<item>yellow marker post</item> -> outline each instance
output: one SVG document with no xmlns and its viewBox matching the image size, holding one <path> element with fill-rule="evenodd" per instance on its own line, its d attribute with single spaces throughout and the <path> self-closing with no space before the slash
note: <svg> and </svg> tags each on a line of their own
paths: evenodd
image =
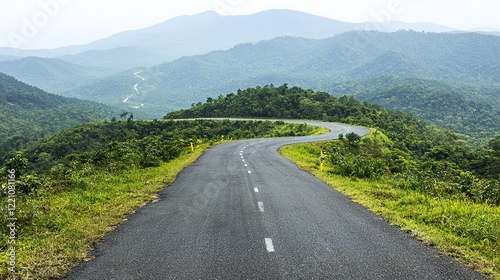
<svg viewBox="0 0 500 280">
<path fill-rule="evenodd" d="M 322 151 L 321 150 L 320 159 L 320 171 L 323 171 L 324 167 L 324 163 L 323 163 L 325 159 L 326 155 L 326 152 Z"/>
<path fill-rule="evenodd" d="M 191 150 L 192 151 L 194 151 L 194 147 L 192 142 L 190 142 Z"/>
</svg>

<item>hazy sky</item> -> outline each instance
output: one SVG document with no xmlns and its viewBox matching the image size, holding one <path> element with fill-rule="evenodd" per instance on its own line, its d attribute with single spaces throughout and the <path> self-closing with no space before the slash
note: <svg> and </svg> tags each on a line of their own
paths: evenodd
<svg viewBox="0 0 500 280">
<path fill-rule="evenodd" d="M 147 27 L 177 16 L 195 14 L 209 10 L 214 10 L 223 15 L 233 15 L 250 14 L 269 9 L 292 9 L 347 22 L 360 22 L 390 20 L 409 22 L 431 22 L 464 30 L 489 27 L 500 31 L 500 1 L 496 0 L 174 0 L 18 0 L 0 0 L 0 47 L 16 47 L 29 49 L 48 48 L 87 43 L 123 31 Z"/>
</svg>

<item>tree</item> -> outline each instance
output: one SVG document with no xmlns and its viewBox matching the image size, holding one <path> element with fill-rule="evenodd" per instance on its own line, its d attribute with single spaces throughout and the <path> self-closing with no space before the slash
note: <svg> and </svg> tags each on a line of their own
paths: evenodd
<svg viewBox="0 0 500 280">
<path fill-rule="evenodd" d="M 346 138 L 349 144 L 353 146 L 357 146 L 358 145 L 361 138 L 359 135 L 353 132 L 346 134 Z"/>
</svg>

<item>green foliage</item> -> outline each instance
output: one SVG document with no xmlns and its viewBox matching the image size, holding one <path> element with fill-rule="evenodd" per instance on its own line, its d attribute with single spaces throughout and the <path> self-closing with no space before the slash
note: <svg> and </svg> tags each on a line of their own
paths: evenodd
<svg viewBox="0 0 500 280">
<path fill-rule="evenodd" d="M 499 54 L 500 37 L 468 33 L 455 34 L 406 31 L 388 33 L 378 32 L 354 31 L 319 40 L 291 37 L 282 37 L 256 43 L 241 44 L 225 51 L 215 51 L 201 55 L 184 57 L 145 69 L 141 74 L 146 80 L 141 83 L 141 101 L 145 106 L 136 110 L 137 116 L 145 114 L 155 117 L 170 111 L 188 107 L 192 104 L 205 101 L 207 96 L 214 99 L 220 94 L 257 85 L 287 83 L 339 95 L 364 94 L 364 90 L 347 90 L 353 86 L 359 86 L 359 79 L 373 79 L 392 75 L 429 80 L 429 93 L 435 97 L 435 84 L 445 82 L 457 87 L 472 85 L 495 93 L 500 82 Z M 405 107 L 412 113 L 420 112 L 422 117 L 426 115 L 442 122 L 437 124 L 453 125 L 454 116 L 472 118 L 472 109 L 478 105 L 475 92 L 467 89 L 462 90 L 468 97 L 467 110 L 461 109 L 453 112 L 452 108 L 461 104 L 448 97 L 457 91 L 451 88 L 450 93 L 443 92 L 444 96 L 435 100 L 419 90 L 410 104 L 400 103 L 401 107 Z M 75 97 L 87 98 L 119 106 L 133 87 L 135 81 L 131 73 L 116 75 L 72 91 Z M 380 101 L 392 105 L 390 93 L 394 87 L 390 85 L 376 89 L 383 94 Z M 468 126 L 466 133 L 479 133 L 474 122 L 459 121 Z M 303 111 L 318 106 L 306 100 L 300 100 Z M 497 95 L 483 95 L 487 102 L 495 102 Z M 494 126 L 493 122 L 479 120 L 486 127 Z M 412 86 L 412 81 L 401 81 L 400 85 Z M 446 112 L 431 109 L 442 105 Z M 412 90 L 406 93 L 401 90 L 401 95 L 407 94 L 410 100 Z M 488 110 L 481 113 L 486 115 Z M 405 108 L 387 107 L 397 109 Z"/>
<path fill-rule="evenodd" d="M 357 146 L 361 138 L 360 136 L 353 132 L 346 134 L 346 138 L 348 143 L 353 146 Z"/>
<path fill-rule="evenodd" d="M 157 192 L 173 181 L 181 170 L 196 160 L 208 146 L 208 142 L 192 153 L 187 153 L 156 168 L 140 168 L 111 173 L 103 170 L 94 174 L 95 170 L 88 170 L 91 166 L 84 165 L 79 168 L 73 162 L 67 165 L 59 164 L 51 169 L 50 174 L 41 176 L 29 175 L 16 178 L 16 187 L 33 186 L 38 190 L 27 193 L 20 191 L 16 198 L 16 224 L 18 232 L 16 240 L 16 259 L 17 279 L 52 279 L 64 277 L 67 272 L 79 262 L 84 260 L 95 243 L 99 242 L 107 232 L 111 231 L 128 214 L 155 198 Z M 0 272 L 0 279 L 14 279 L 8 269 L 8 249 L 7 236 L 4 231 L 0 231 Z M 0 213 L 0 223 L 5 224 L 9 223 L 7 210 Z M 52 180 L 65 181 L 64 189 L 60 184 L 54 184 L 46 181 L 49 176 Z M 7 206 L 7 198 L 0 197 L 1 204 Z"/>
<path fill-rule="evenodd" d="M 398 75 L 387 75 L 369 79 L 357 80 L 335 84 L 330 90 L 337 95 L 346 94 L 355 94 L 356 98 L 366 102 L 379 104 L 385 108 L 400 110 L 411 113 L 422 119 L 433 123 L 439 126 L 457 131 L 480 140 L 477 144 L 485 144 L 487 138 L 493 137 L 500 129 L 500 101 L 497 97 L 498 89 L 479 86 L 462 86 L 455 83 L 447 83 L 443 81 L 405 77 Z"/>
<path fill-rule="evenodd" d="M 329 162 L 333 164 L 335 173 L 350 177 L 375 179 L 385 175 L 399 176 L 404 179 L 395 184 L 403 188 L 423 191 L 435 195 L 464 196 L 474 201 L 498 204 L 500 200 L 498 184 L 500 166 L 499 137 L 490 140 L 490 149 L 486 151 L 473 148 L 459 135 L 451 131 L 438 128 L 428 124 L 406 113 L 384 109 L 379 106 L 362 102 L 347 96 L 335 97 L 323 92 L 315 92 L 285 85 L 277 87 L 273 85 L 246 89 L 210 100 L 210 103 L 196 104 L 190 109 L 170 113 L 164 118 L 223 117 L 250 117 L 319 119 L 334 122 L 342 122 L 378 128 L 370 136 L 362 139 L 354 133 L 342 134 L 341 141 L 326 148 L 329 153 Z"/>
<path fill-rule="evenodd" d="M 80 123 L 99 120 L 100 121 L 111 117 L 113 113 L 112 109 L 106 106 L 92 102 L 62 97 L 47 93 L 37 88 L 22 83 L 9 76 L 0 73 L 0 106 L 2 109 L 0 112 L 0 165 L 8 156 L 5 152 L 18 149 L 28 142 L 50 135 L 62 129 L 71 127 Z"/>
<path fill-rule="evenodd" d="M 128 113 L 123 117 L 129 116 L 127 121 L 104 123 L 89 123 L 80 125 L 32 143 L 7 160 L 3 170 L 14 169 L 18 172 L 20 186 L 25 186 L 26 193 L 35 192 L 39 188 L 44 188 L 53 192 L 76 188 L 86 188 L 83 178 L 101 172 L 116 173 L 145 168 L 159 166 L 164 162 L 171 161 L 189 150 L 190 143 L 210 142 L 222 139 L 238 139 L 254 137 L 263 137 L 298 136 L 311 134 L 315 129 L 304 124 L 286 124 L 282 122 L 242 121 L 237 122 L 204 120 L 190 121 L 132 121 L 133 116 Z M 46 178 L 42 183 L 41 178 Z"/>
<path fill-rule="evenodd" d="M 434 246 L 439 250 L 456 258 L 462 262 L 496 279 L 500 276 L 500 206 L 484 198 L 477 200 L 467 196 L 454 189 L 455 185 L 437 179 L 430 173 L 427 181 L 419 176 L 407 177 L 408 173 L 395 173 L 391 176 L 385 176 L 375 179 L 361 179 L 357 177 L 352 178 L 336 175 L 337 166 L 327 164 L 322 172 L 317 167 L 317 156 L 320 151 L 328 147 L 350 147 L 343 141 L 333 141 L 326 143 L 309 143 L 286 146 L 279 150 L 282 154 L 296 163 L 300 167 L 312 173 L 339 191 L 347 195 L 373 212 L 382 216 L 391 223 L 399 226 L 425 242 Z M 386 154 L 393 146 L 379 131 L 375 140 L 374 132 L 368 136 L 364 137 L 360 145 L 360 151 L 375 152 L 374 148 L 369 146 L 375 142 Z M 464 181 L 473 179 L 470 174 L 461 174 Z M 385 159 L 380 161 L 385 164 Z M 477 202 L 480 200 L 488 203 Z M 403 183 L 408 185 L 397 185 Z M 483 183 L 488 181 L 479 181 Z"/>
</svg>

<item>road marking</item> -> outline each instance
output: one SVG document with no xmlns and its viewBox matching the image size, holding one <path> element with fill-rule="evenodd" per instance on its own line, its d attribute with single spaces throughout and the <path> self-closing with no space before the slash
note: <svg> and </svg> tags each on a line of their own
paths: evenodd
<svg viewBox="0 0 500 280">
<path fill-rule="evenodd" d="M 248 164 L 244 164 L 245 167 L 248 167 Z"/>
<path fill-rule="evenodd" d="M 260 212 L 264 212 L 264 207 L 263 202 L 257 202 L 258 206 Z"/>
<path fill-rule="evenodd" d="M 241 151 L 239 155 L 242 156 L 243 155 Z"/>
<path fill-rule="evenodd" d="M 265 238 L 265 242 L 267 251 L 270 252 L 275 252 L 272 240 L 271 238 Z"/>
<path fill-rule="evenodd" d="M 250 174 L 251 174 L 251 171 L 250 170 L 246 171 Z"/>
<path fill-rule="evenodd" d="M 257 193 L 259 192 L 258 188 L 254 188 L 254 192 Z"/>
</svg>

